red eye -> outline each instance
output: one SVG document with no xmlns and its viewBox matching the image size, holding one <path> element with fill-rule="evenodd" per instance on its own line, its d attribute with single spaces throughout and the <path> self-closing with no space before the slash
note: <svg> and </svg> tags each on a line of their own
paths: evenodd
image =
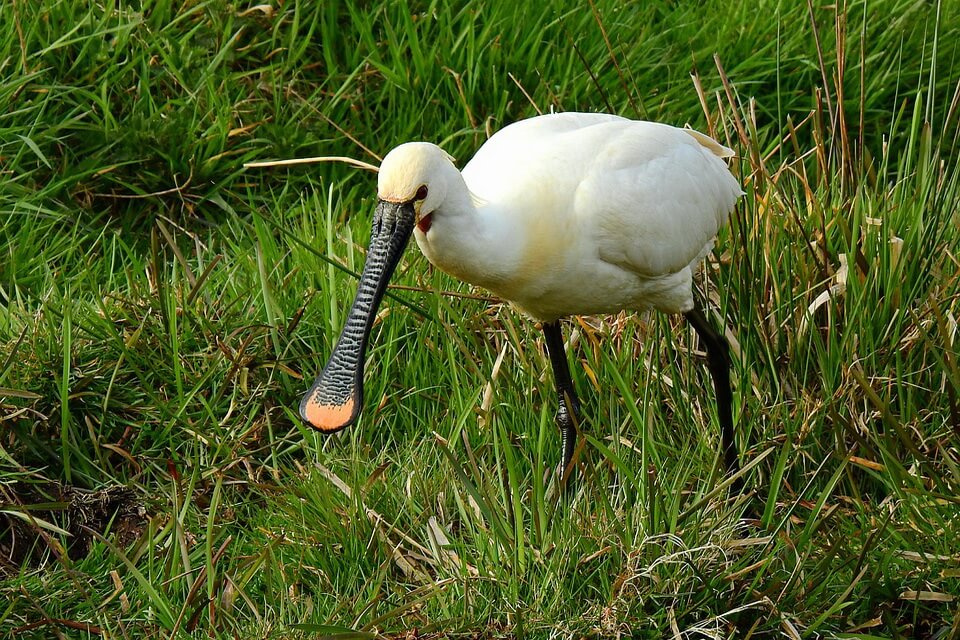
<svg viewBox="0 0 960 640">
<path fill-rule="evenodd" d="M 415 196 L 415 200 L 423 200 L 427 197 L 428 193 L 428 189 L 426 185 L 421 185 L 417 191 Z"/>
</svg>

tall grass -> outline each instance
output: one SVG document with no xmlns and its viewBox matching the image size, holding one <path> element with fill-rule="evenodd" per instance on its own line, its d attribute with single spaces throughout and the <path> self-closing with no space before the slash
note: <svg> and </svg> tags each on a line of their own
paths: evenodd
<svg viewBox="0 0 960 640">
<path fill-rule="evenodd" d="M 0 14 L 0 361 L 2 561 L 0 628 L 12 636 L 217 637 L 623 636 L 952 637 L 957 628 L 960 377 L 956 344 L 960 294 L 957 147 L 960 13 L 954 5 L 900 0 L 831 4 L 711 2 L 699 6 L 666 2 L 562 4 L 328 3 L 236 6 L 221 2 L 155 3 L 143 8 L 63 2 L 15 3 Z M 698 127 L 738 150 L 734 169 L 747 191 L 698 281 L 701 298 L 734 345 L 738 436 L 749 493 L 733 494 L 718 470 L 719 436 L 702 349 L 681 319 L 651 315 L 572 319 L 565 328 L 586 424 L 578 482 L 570 495 L 557 491 L 552 472 L 559 458 L 549 363 L 536 327 L 513 310 L 431 268 L 415 248 L 407 252 L 372 338 L 365 411 L 358 427 L 328 439 L 306 430 L 293 410 L 335 341 L 360 271 L 375 186 L 371 175 L 340 163 L 244 169 L 245 161 L 343 155 L 374 164 L 392 145 L 411 139 L 436 140 L 463 163 L 491 132 L 514 120 L 550 110 L 601 110 Z M 99 527 L 80 519 L 59 484 L 91 491 L 121 483 L 133 490 L 140 518 L 110 514 Z M 69 552 L 82 536 L 90 549 Z"/>
</svg>

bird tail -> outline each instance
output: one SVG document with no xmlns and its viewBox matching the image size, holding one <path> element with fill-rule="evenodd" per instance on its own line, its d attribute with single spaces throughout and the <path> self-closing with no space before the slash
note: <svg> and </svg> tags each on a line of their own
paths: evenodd
<svg viewBox="0 0 960 640">
<path fill-rule="evenodd" d="M 728 147 L 722 145 L 712 138 L 702 133 L 692 129 L 686 128 L 683 130 L 690 135 L 700 143 L 704 147 L 711 151 L 716 156 L 722 158 L 730 158 L 736 155 L 734 151 Z"/>
</svg>

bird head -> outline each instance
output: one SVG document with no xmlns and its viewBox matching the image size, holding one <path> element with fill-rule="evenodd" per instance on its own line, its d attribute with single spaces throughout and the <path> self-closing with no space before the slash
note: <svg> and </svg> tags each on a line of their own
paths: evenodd
<svg viewBox="0 0 960 640">
<path fill-rule="evenodd" d="M 415 226 L 425 233 L 429 230 L 433 214 L 445 199 L 450 169 L 458 175 L 450 157 L 437 146 L 427 143 L 414 142 L 398 146 L 383 159 L 378 178 L 378 201 L 374 215 L 368 251 L 356 296 L 339 339 L 325 367 L 301 402 L 300 412 L 303 419 L 322 432 L 332 433 L 352 424 L 359 414 L 362 403 L 363 370 L 366 346 L 378 306 Z"/>
<path fill-rule="evenodd" d="M 437 210 L 447 194 L 447 184 L 446 177 L 453 166 L 453 158 L 436 145 L 424 142 L 413 142 L 400 145 L 387 154 L 381 165 L 378 177 L 378 197 L 381 202 L 398 203 L 411 203 L 414 211 L 417 227 L 426 234 L 430 227 L 432 214 Z"/>
</svg>

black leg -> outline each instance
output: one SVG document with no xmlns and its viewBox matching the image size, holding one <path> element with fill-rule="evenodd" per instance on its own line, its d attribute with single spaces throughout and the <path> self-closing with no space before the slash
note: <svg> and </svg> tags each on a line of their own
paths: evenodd
<svg viewBox="0 0 960 640">
<path fill-rule="evenodd" d="M 713 378 L 718 407 L 719 420 L 721 426 L 723 454 L 727 472 L 731 474 L 736 473 L 739 469 L 738 455 L 735 442 L 732 414 L 732 395 L 730 383 L 730 367 L 729 346 L 727 340 L 711 326 L 701 310 L 696 306 L 684 315 L 705 344 L 709 369 Z"/>
<path fill-rule="evenodd" d="M 542 323 L 548 352 L 552 366 L 559 398 L 559 405 L 556 417 L 556 421 L 561 431 L 563 453 L 561 473 L 566 474 L 572 460 L 577 438 L 577 423 L 579 419 L 579 402 L 576 396 L 570 373 L 564 347 L 560 321 Z"/>
</svg>

